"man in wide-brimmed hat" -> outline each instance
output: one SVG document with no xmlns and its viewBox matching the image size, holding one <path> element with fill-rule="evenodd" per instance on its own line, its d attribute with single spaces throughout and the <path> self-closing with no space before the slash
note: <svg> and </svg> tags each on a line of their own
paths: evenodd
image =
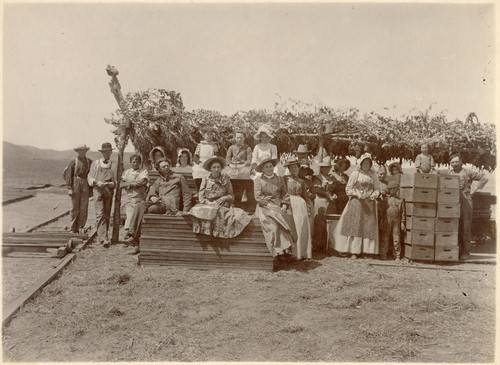
<svg viewBox="0 0 500 365">
<path fill-rule="evenodd" d="M 88 175 L 88 181 L 89 185 L 94 187 L 95 194 L 94 201 L 96 213 L 98 242 L 102 244 L 107 249 L 110 245 L 108 231 L 110 223 L 112 200 L 116 183 L 117 166 L 110 159 L 113 149 L 109 142 L 103 143 L 100 151 L 103 157 L 93 162 Z"/>
<path fill-rule="evenodd" d="M 85 156 L 90 147 L 84 144 L 80 144 L 73 149 L 78 155 L 73 161 L 72 159 L 64 172 L 64 176 L 68 190 L 68 194 L 71 198 L 72 202 L 71 219 L 71 232 L 76 233 L 83 232 L 87 220 L 88 212 L 88 202 L 90 194 L 90 189 L 87 180 L 87 178 L 92 162 L 93 161 Z"/>
</svg>

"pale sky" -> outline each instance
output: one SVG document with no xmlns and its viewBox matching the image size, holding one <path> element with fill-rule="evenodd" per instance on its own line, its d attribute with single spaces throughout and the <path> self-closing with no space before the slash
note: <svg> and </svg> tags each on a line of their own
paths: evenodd
<svg viewBox="0 0 500 365">
<path fill-rule="evenodd" d="M 495 122 L 495 15 L 493 4 L 466 5 L 410 4 L 321 4 L 6 4 L 3 9 L 3 140 L 42 148 L 69 149 L 80 143 L 85 143 L 95 150 L 105 141 L 112 141 L 111 127 L 102 120 L 118 108 L 109 88 L 105 66 L 110 63 L 118 68 L 123 93 L 153 88 L 164 88 L 180 92 L 187 110 L 202 108 L 231 114 L 239 110 L 272 109 L 279 96 L 341 108 L 357 107 L 363 112 L 375 111 L 393 118 L 414 109 L 423 110 L 432 104 L 433 111 L 444 111 L 449 120 L 465 117 L 471 111 L 475 111 L 481 122 Z"/>
</svg>

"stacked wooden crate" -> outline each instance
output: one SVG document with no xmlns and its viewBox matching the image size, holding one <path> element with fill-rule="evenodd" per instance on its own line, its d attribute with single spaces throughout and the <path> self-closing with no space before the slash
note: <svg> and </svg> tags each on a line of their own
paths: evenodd
<svg viewBox="0 0 500 365">
<path fill-rule="evenodd" d="M 458 222 L 460 215 L 458 176 L 426 174 L 415 173 L 402 175 L 400 181 L 400 197 L 405 199 L 406 205 L 405 257 L 413 260 L 430 261 L 458 261 Z"/>
<path fill-rule="evenodd" d="M 459 177 L 455 175 L 439 175 L 438 193 L 437 200 L 438 205 L 435 232 L 436 245 L 435 256 L 435 261 L 458 261 L 459 257 L 458 235 L 458 231 L 460 215 L 460 202 Z"/>
<path fill-rule="evenodd" d="M 212 269 L 210 268 L 261 270 L 273 271 L 273 258 L 267 248 L 258 217 L 253 219 L 240 235 L 231 239 L 217 238 L 201 234 L 194 233 L 192 229 L 192 221 L 190 216 L 173 216 L 146 214 L 142 226 L 139 261 L 141 265 L 154 265 L 181 266 L 198 269 Z"/>
<path fill-rule="evenodd" d="M 430 261 L 434 260 L 435 247 L 434 232 L 435 225 L 438 179 L 437 175 L 416 173 L 414 174 L 404 174 L 400 176 L 400 197 L 405 199 L 406 213 L 406 231 L 404 237 L 404 247 L 405 257 L 415 260 Z"/>
</svg>

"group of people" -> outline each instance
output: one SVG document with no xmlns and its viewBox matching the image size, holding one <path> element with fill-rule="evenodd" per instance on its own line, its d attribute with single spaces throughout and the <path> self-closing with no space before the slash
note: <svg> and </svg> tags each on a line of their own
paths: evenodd
<svg viewBox="0 0 500 365">
<path fill-rule="evenodd" d="M 140 155 L 135 154 L 130 157 L 131 168 L 125 171 L 121 177 L 122 196 L 126 214 L 124 243 L 134 245 L 134 253 L 138 253 L 141 231 L 141 223 L 145 214 L 192 215 L 193 232 L 224 238 L 233 238 L 240 234 L 250 221 L 252 217 L 233 203 L 241 201 L 241 195 L 235 196 L 231 180 L 239 179 L 247 195 L 252 193 L 257 204 L 254 216 L 259 218 L 268 249 L 277 261 L 311 259 L 313 250 L 324 250 L 328 241 L 326 218 L 329 214 L 341 214 L 333 235 L 333 249 L 340 255 L 355 258 L 364 255 L 400 259 L 402 233 L 405 229 L 405 203 L 399 196 L 399 180 L 389 177 L 403 173 L 401 167 L 397 162 L 389 166 L 388 171 L 384 165 L 375 168 L 372 156 L 366 152 L 356 159 L 356 168 L 347 176 L 351 162 L 344 157 L 333 160 L 329 155 L 315 162 L 319 168 L 316 175 L 311 167 L 312 161 L 307 145 L 300 145 L 292 156 L 281 162 L 286 172 L 279 175 L 277 167 L 279 162 L 277 147 L 270 141 L 275 137 L 270 127 L 263 124 L 254 136 L 257 143 L 253 150 L 244 143 L 245 137 L 243 131 L 236 131 L 234 136 L 235 144 L 228 149 L 226 159 L 217 155 L 219 150 L 214 140 L 214 129 L 207 127 L 202 130 L 203 138 L 192 155 L 188 148 L 179 148 L 175 166 L 161 147 L 152 148 L 148 161 L 143 161 Z M 93 190 L 97 223 L 97 239 L 105 248 L 111 245 L 108 234 L 113 194 L 117 183 L 116 168 L 110 158 L 113 149 L 110 143 L 103 143 L 101 150 L 102 158 L 94 162 L 86 157 L 87 145 L 75 147 L 78 157 L 69 163 L 66 181 L 73 205 L 71 216 L 71 231 L 80 232 L 86 224 L 88 199 Z M 482 188 L 487 181 L 483 174 L 463 168 L 459 155 L 450 159 L 452 170 L 445 172 L 460 176 L 461 207 L 460 230 L 460 258 L 466 258 L 470 251 L 470 229 L 472 214 L 471 184 L 473 180 L 479 180 L 478 189 Z M 415 161 L 419 172 L 434 173 L 434 162 L 427 145 L 422 145 L 422 152 Z M 195 200 L 184 176 L 191 172 L 198 189 Z M 150 185 L 149 170 L 158 170 L 159 177 Z"/>
</svg>

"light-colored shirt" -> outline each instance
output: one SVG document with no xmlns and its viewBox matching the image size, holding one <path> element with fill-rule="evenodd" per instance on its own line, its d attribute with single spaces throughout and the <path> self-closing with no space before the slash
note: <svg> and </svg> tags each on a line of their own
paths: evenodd
<svg viewBox="0 0 500 365">
<path fill-rule="evenodd" d="M 260 205 L 265 205 L 265 202 L 274 204 L 279 207 L 282 203 L 283 199 L 287 193 L 286 185 L 283 178 L 273 173 L 273 176 L 269 177 L 264 174 L 260 175 L 262 176 L 256 178 L 254 182 L 254 193 L 255 199 Z"/>
<path fill-rule="evenodd" d="M 416 157 L 415 162 L 415 166 L 418 172 L 429 173 L 433 168 L 434 170 L 435 164 L 433 158 L 433 156 L 429 154 L 425 155 L 421 153 Z"/>
<path fill-rule="evenodd" d="M 254 164 L 258 164 L 262 161 L 267 158 L 278 158 L 277 146 L 269 143 L 267 145 L 259 144 L 257 144 L 254 148 L 252 155 L 252 159 L 251 163 Z"/>
<path fill-rule="evenodd" d="M 203 140 L 197 145 L 195 152 L 195 155 L 198 155 L 200 159 L 200 163 L 202 164 L 211 157 L 215 156 L 218 152 L 218 148 L 216 143 L 214 142 L 207 142 Z"/>
<path fill-rule="evenodd" d="M 102 158 L 93 162 L 92 163 L 87 178 L 90 186 L 94 186 L 94 182 L 114 182 L 116 187 L 116 177 L 117 173 L 115 164 L 110 160 L 106 163 L 104 163 L 104 159 Z"/>
<path fill-rule="evenodd" d="M 462 168 L 459 172 L 454 172 L 453 170 L 449 170 L 448 173 L 450 175 L 459 175 L 459 188 L 462 193 L 469 195 L 471 191 L 471 186 L 473 181 L 479 181 L 477 189 L 482 189 L 486 184 L 488 180 L 483 173 L 478 171 L 474 171 L 469 169 Z"/>
<path fill-rule="evenodd" d="M 124 172 L 122 176 L 122 180 L 127 183 L 135 183 L 140 182 L 145 179 L 149 182 L 149 177 L 147 169 L 142 169 L 134 170 L 131 168 Z M 127 188 L 124 189 L 126 193 L 127 198 L 134 199 L 145 200 L 146 198 L 147 187 L 146 184 L 137 187 Z"/>
<path fill-rule="evenodd" d="M 226 201 L 228 204 L 234 200 L 234 195 L 232 185 L 230 179 L 228 175 L 223 174 L 216 178 L 213 178 L 211 174 L 202 178 L 202 180 L 199 191 L 199 202 L 202 204 L 207 204 L 213 202 L 221 197 L 228 196 L 228 198 Z"/>
</svg>

